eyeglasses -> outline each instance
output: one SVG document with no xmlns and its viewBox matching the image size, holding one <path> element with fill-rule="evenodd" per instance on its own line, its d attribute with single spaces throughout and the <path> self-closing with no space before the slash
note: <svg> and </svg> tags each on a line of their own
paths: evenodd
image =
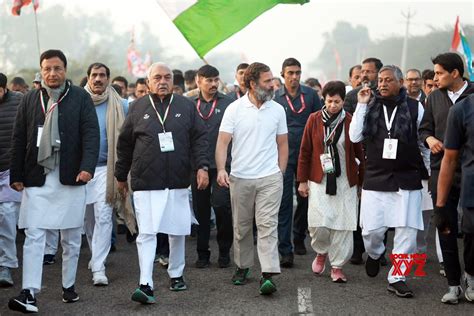
<svg viewBox="0 0 474 316">
<path fill-rule="evenodd" d="M 41 69 L 42 72 L 47 73 L 55 72 L 58 73 L 62 72 L 66 69 L 63 67 L 58 66 L 54 67 L 46 67 Z"/>
</svg>

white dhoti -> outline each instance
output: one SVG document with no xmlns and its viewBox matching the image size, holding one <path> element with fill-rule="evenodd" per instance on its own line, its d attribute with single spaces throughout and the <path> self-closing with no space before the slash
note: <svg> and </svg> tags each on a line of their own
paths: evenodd
<svg viewBox="0 0 474 316">
<path fill-rule="evenodd" d="M 421 206 L 422 190 L 412 190 L 414 191 L 400 190 L 397 192 L 386 192 L 362 190 L 360 223 L 362 228 L 362 234 L 365 248 L 369 256 L 374 259 L 379 259 L 385 250 L 385 246 L 383 242 L 385 232 L 391 227 L 395 227 L 394 246 L 392 252 L 394 254 L 412 254 L 416 252 L 416 239 L 418 230 L 423 230 L 423 222 Z M 388 283 L 394 283 L 401 280 L 405 280 L 404 276 L 392 276 L 393 265 L 388 274 Z"/>
<path fill-rule="evenodd" d="M 112 217 L 113 207 L 106 202 L 107 166 L 96 167 L 94 177 L 86 186 L 86 211 L 84 223 L 84 228 L 92 256 L 91 255 L 90 267 L 92 272 L 105 271 L 105 262 L 111 246 L 111 238 L 113 226 Z"/>
<path fill-rule="evenodd" d="M 47 229 L 61 230 L 61 244 L 63 249 L 62 258 L 62 285 L 66 288 L 74 286 L 80 249 L 82 228 L 84 219 L 86 186 L 70 186 L 61 184 L 59 180 L 59 166 L 52 171 L 47 174 L 45 184 L 40 187 L 29 187 L 24 189 L 20 210 L 19 227 L 25 229 L 25 239 L 23 249 L 23 288 L 29 289 L 35 293 L 40 292 L 43 266 L 43 257 L 45 248 Z"/>
<path fill-rule="evenodd" d="M 136 217 L 138 225 L 139 234 L 136 241 L 139 259 L 140 271 L 140 284 L 149 285 L 153 288 L 153 265 L 156 249 L 156 233 L 164 233 L 169 235 L 169 243 L 170 249 L 168 273 L 171 278 L 182 277 L 185 265 L 185 235 L 189 235 L 191 226 L 193 219 L 189 202 L 189 194 L 187 189 L 164 189 L 166 190 L 142 191 L 135 191 L 133 194 Z"/>
</svg>

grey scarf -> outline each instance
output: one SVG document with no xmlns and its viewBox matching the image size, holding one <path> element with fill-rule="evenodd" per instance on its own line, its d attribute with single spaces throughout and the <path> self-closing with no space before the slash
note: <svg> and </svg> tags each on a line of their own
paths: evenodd
<svg viewBox="0 0 474 316">
<path fill-rule="evenodd" d="M 44 174 L 47 174 L 53 170 L 59 163 L 60 139 L 58 121 L 58 106 L 55 107 L 45 118 L 43 129 L 39 144 L 37 161 L 39 165 L 44 167 Z M 43 80 L 42 85 L 46 91 L 49 97 L 49 99 L 45 108 L 46 114 L 51 107 L 51 106 L 59 100 L 59 98 L 65 90 L 66 86 L 66 81 L 58 88 L 53 89 L 47 86 Z"/>
</svg>

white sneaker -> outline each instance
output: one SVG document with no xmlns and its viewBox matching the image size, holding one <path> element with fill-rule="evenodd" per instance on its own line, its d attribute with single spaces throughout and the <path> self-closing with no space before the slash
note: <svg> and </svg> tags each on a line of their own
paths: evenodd
<svg viewBox="0 0 474 316">
<path fill-rule="evenodd" d="M 108 284 L 108 279 L 105 274 L 105 271 L 96 271 L 98 272 L 93 272 L 93 284 L 96 286 L 107 286 Z"/>
<path fill-rule="evenodd" d="M 458 304 L 458 301 L 459 299 L 462 295 L 462 290 L 461 286 L 449 286 L 448 291 L 442 298 L 441 301 L 442 303 L 451 304 Z"/>
<path fill-rule="evenodd" d="M 474 300 L 474 276 L 472 276 L 465 272 L 465 281 L 466 285 L 465 294 L 466 299 L 470 302 L 473 302 Z"/>
</svg>

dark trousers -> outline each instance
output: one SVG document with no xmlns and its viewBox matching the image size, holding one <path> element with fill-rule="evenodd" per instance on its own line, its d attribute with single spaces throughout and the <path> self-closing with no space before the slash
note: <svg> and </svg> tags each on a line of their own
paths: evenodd
<svg viewBox="0 0 474 316">
<path fill-rule="evenodd" d="M 460 285 L 461 273 L 461 268 L 459 259 L 457 239 L 458 233 L 458 206 L 460 195 L 460 187 L 456 184 L 460 182 L 455 181 L 450 191 L 445 205 L 447 212 L 449 215 L 449 221 L 451 225 L 450 233 L 447 235 L 439 233 L 439 238 L 446 275 L 449 286 L 455 286 Z M 439 172 L 438 170 L 433 170 L 430 179 L 430 188 L 433 201 L 433 204 L 436 205 L 437 193 L 437 187 Z"/>
<path fill-rule="evenodd" d="M 158 255 L 162 255 L 166 257 L 169 257 L 169 239 L 167 234 L 162 233 L 158 233 L 157 236 L 157 241 L 156 254 Z"/>
<path fill-rule="evenodd" d="M 233 241 L 233 237 L 232 214 L 230 200 L 230 189 L 219 186 L 217 182 L 217 169 L 209 169 L 209 186 L 204 190 L 197 190 L 197 185 L 196 172 L 192 177 L 192 192 L 194 213 L 199 224 L 197 228 L 197 252 L 200 259 L 210 259 L 210 250 L 209 246 L 210 232 L 211 206 L 214 210 L 216 218 L 217 235 L 216 237 L 219 249 L 219 253 L 223 255 L 228 255 Z"/>
<path fill-rule="evenodd" d="M 305 198 L 299 195 L 297 188 L 299 184 L 295 181 L 296 177 L 297 169 L 295 165 L 289 164 L 284 175 L 284 184 L 281 204 L 278 219 L 278 225 L 279 251 L 281 255 L 287 255 L 293 253 L 293 248 L 291 240 L 292 223 L 293 225 L 293 240 L 303 243 L 306 236 L 308 225 L 308 198 Z M 294 188 L 296 192 L 297 205 L 293 219 L 293 196 Z"/>
</svg>

